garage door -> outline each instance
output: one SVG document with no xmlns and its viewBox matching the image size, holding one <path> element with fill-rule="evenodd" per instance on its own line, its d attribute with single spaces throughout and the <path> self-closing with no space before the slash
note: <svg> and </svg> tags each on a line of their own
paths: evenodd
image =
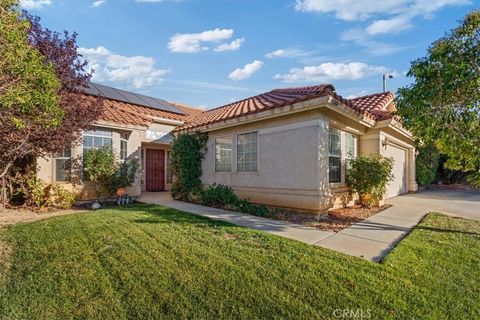
<svg viewBox="0 0 480 320">
<path fill-rule="evenodd" d="M 391 145 L 387 145 L 385 156 L 394 158 L 393 172 L 394 176 L 394 180 L 390 182 L 387 187 L 386 196 L 388 198 L 394 197 L 407 192 L 407 160 L 407 153 L 406 149 L 405 149 Z"/>
</svg>

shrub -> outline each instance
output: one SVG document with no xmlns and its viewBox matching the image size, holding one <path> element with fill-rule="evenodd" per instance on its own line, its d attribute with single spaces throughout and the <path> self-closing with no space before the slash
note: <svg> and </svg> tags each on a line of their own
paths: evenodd
<svg viewBox="0 0 480 320">
<path fill-rule="evenodd" d="M 368 155 L 365 154 L 351 160 L 351 168 L 348 168 L 346 180 L 347 186 L 351 188 L 353 191 L 358 193 L 361 206 L 370 206 L 382 199 L 385 192 L 387 183 L 393 179 L 392 168 L 393 170 L 393 159 L 376 154 Z"/>
<path fill-rule="evenodd" d="M 91 149 L 84 155 L 83 164 L 84 168 L 85 178 L 90 180 L 95 183 L 95 189 L 97 200 L 99 199 L 102 193 L 108 190 L 108 188 L 105 188 L 107 182 L 115 173 L 117 169 L 116 162 L 116 158 L 112 148 L 108 147 L 104 147 L 97 149 Z"/>
<path fill-rule="evenodd" d="M 207 187 L 201 194 L 201 201 L 203 205 L 217 207 L 222 207 L 230 205 L 235 207 L 238 203 L 239 199 L 231 187 L 223 185 L 214 184 Z"/>
<path fill-rule="evenodd" d="M 125 188 L 131 186 L 135 182 L 136 176 L 140 169 L 140 165 L 138 159 L 129 159 L 120 164 L 120 165 L 112 175 L 108 177 L 102 182 L 109 196 L 114 195 L 119 188 Z"/>
<path fill-rule="evenodd" d="M 231 187 L 219 184 L 214 184 L 209 186 L 205 189 L 197 188 L 196 191 L 190 193 L 188 201 L 191 202 L 207 206 L 229 209 L 257 216 L 266 216 L 270 213 L 265 206 L 253 204 L 243 199 L 238 198 Z"/>
<path fill-rule="evenodd" d="M 201 182 L 200 178 L 202 174 L 202 161 L 205 155 L 208 137 L 206 134 L 196 133 L 191 134 L 181 134 L 174 139 L 170 155 L 170 166 L 174 179 L 171 189 L 171 193 L 174 198 L 180 200 L 187 200 L 191 197 L 191 193 L 201 189 Z"/>
<path fill-rule="evenodd" d="M 46 207 L 50 208 L 65 209 L 71 208 L 74 203 L 76 198 L 75 194 L 67 190 L 60 185 L 49 185 L 45 188 L 46 202 Z"/>
<path fill-rule="evenodd" d="M 431 184 L 435 179 L 437 172 L 439 164 L 439 153 L 435 146 L 431 145 L 419 149 L 419 153 L 416 159 L 416 180 L 418 184 L 423 186 Z"/>
</svg>

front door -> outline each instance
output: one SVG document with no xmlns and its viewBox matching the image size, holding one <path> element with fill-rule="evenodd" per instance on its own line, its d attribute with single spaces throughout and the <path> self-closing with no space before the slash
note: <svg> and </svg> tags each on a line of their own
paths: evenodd
<svg viewBox="0 0 480 320">
<path fill-rule="evenodd" d="M 146 191 L 159 191 L 164 190 L 165 186 L 165 150 L 146 149 Z"/>
</svg>

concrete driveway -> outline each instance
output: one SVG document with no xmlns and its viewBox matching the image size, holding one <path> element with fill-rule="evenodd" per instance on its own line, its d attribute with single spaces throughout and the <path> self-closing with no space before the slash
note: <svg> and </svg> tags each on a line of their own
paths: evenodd
<svg viewBox="0 0 480 320">
<path fill-rule="evenodd" d="M 386 203 L 394 205 L 389 208 L 316 243 L 315 245 L 352 255 L 376 262 L 380 262 L 419 222 L 427 213 L 434 212 L 470 219 L 480 220 L 480 192 L 476 191 L 426 191 L 413 194 L 406 194 L 386 200 Z"/>
<path fill-rule="evenodd" d="M 480 220 L 480 192 L 472 190 L 464 190 L 460 191 L 424 191 L 414 194 L 407 194 L 387 200 L 387 203 L 400 206 L 406 209 L 411 206 L 425 208 L 425 212 L 436 212 L 448 215 L 461 217 L 463 218 Z"/>
</svg>

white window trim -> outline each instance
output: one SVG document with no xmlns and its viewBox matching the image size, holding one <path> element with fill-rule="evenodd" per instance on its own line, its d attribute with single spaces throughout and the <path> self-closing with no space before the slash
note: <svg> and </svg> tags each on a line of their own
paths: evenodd
<svg viewBox="0 0 480 320">
<path fill-rule="evenodd" d="M 120 141 L 119 156 L 119 161 L 123 163 L 124 162 L 128 159 L 128 148 L 129 134 L 127 133 L 122 133 L 122 132 L 118 135 L 120 136 L 119 141 Z M 126 155 L 125 159 L 122 159 L 122 142 L 126 142 Z M 125 135 L 126 137 L 127 138 L 123 138 L 122 135 Z M 113 139 L 112 140 L 112 145 L 113 143 Z M 112 136 L 113 137 L 113 133 Z"/>
<path fill-rule="evenodd" d="M 235 160 L 234 165 L 235 173 L 239 173 L 241 174 L 245 173 L 250 174 L 255 173 L 253 174 L 258 174 L 260 170 L 260 163 L 259 159 L 260 151 L 259 153 L 260 147 L 260 135 L 258 130 L 249 130 L 251 131 L 238 132 L 236 133 L 235 138 L 235 152 L 234 156 Z M 238 171 L 238 149 L 237 151 L 238 143 L 238 136 L 243 134 L 247 134 L 248 133 L 256 133 L 257 135 L 257 171 Z"/>
<path fill-rule="evenodd" d="M 231 173 L 236 171 L 236 161 L 234 163 L 234 157 L 236 157 L 236 139 L 234 139 L 234 134 L 229 134 L 231 135 L 227 135 L 219 136 L 214 138 L 214 155 L 213 159 L 214 165 L 214 173 L 222 174 L 223 173 Z M 217 171 L 216 164 L 216 154 L 217 156 L 216 143 L 217 139 L 221 139 L 224 138 L 228 138 L 231 140 L 232 144 L 231 157 L 230 162 L 231 170 L 229 171 Z"/>
<path fill-rule="evenodd" d="M 96 138 L 94 137 L 100 138 L 104 138 L 111 139 L 112 143 L 111 146 L 113 149 L 113 145 L 114 139 L 113 140 L 114 131 L 111 129 L 107 128 L 103 129 L 102 127 L 95 127 L 91 130 L 86 131 L 88 130 L 83 131 L 82 136 L 82 154 L 85 149 L 85 146 L 83 145 L 84 141 L 84 137 L 86 136 Z M 109 131 L 111 134 L 111 136 L 107 136 L 95 134 L 88 133 L 88 131 L 94 131 L 94 132 L 97 130 Z M 92 142 L 92 147 L 87 148 L 88 150 L 93 149 L 98 149 L 95 147 L 93 147 L 93 139 Z"/>
<path fill-rule="evenodd" d="M 70 160 L 73 158 L 72 155 L 72 149 L 70 149 L 70 157 L 64 157 L 63 154 L 63 150 L 62 152 L 62 156 L 60 157 L 56 156 L 54 157 L 53 166 L 53 181 L 56 183 L 69 183 L 71 182 L 71 178 L 72 170 L 70 167 L 70 179 L 68 180 L 57 180 L 57 161 L 55 160 Z"/>
<path fill-rule="evenodd" d="M 341 182 L 329 182 L 331 188 L 339 188 L 346 187 L 346 159 L 354 159 L 346 157 L 346 132 L 355 136 L 354 153 L 354 158 L 358 157 L 358 142 L 359 138 L 358 134 L 351 132 L 342 130 L 342 129 L 332 126 L 331 125 L 330 129 L 335 129 L 340 131 L 340 135 L 341 155 L 340 154 L 341 162 Z M 328 179 L 329 177 L 329 170 L 328 172 Z M 328 158 L 330 155 L 328 152 Z M 328 143 L 330 143 L 330 139 L 329 141 Z"/>
</svg>

